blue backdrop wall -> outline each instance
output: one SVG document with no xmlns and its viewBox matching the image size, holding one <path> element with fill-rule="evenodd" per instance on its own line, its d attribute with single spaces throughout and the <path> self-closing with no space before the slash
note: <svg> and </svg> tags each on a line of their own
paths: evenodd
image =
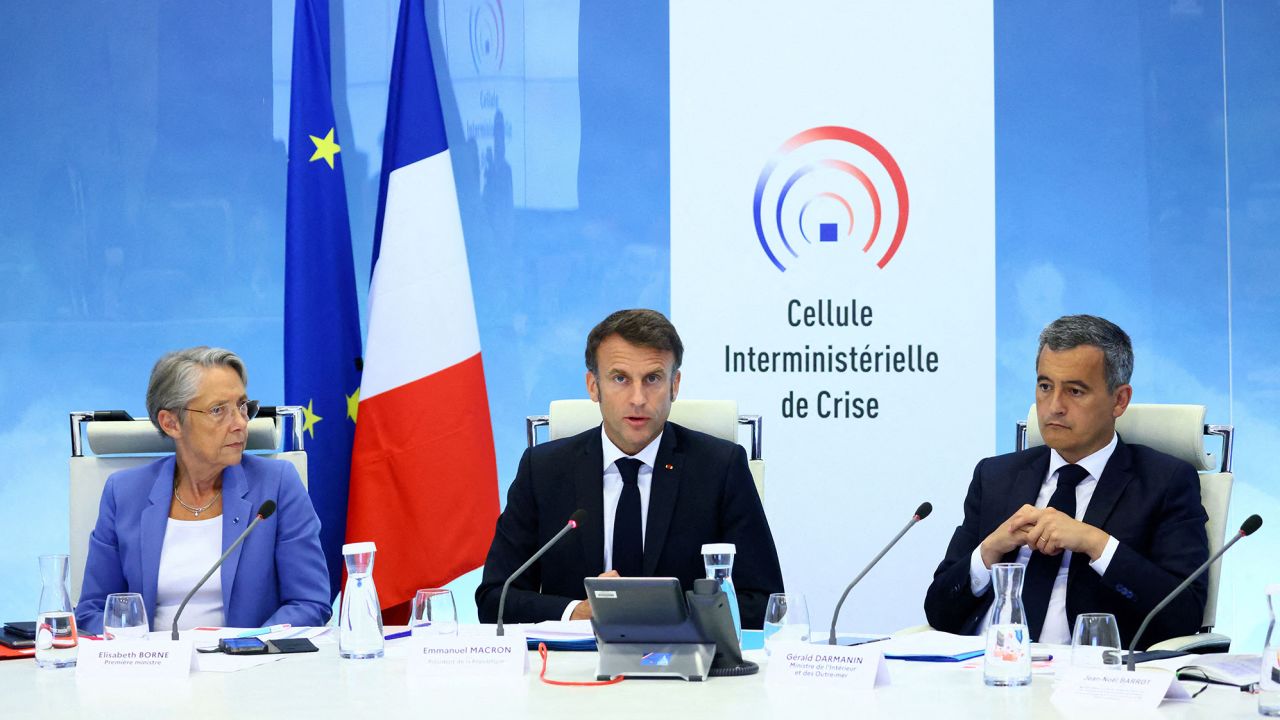
<svg viewBox="0 0 1280 720">
<path fill-rule="evenodd" d="M 11 7 L 0 30 L 0 136 L 6 139 L 0 186 L 0 455 L 7 461 L 0 488 L 0 619 L 29 617 L 40 593 L 35 555 L 66 550 L 68 411 L 123 407 L 141 416 L 147 372 L 163 351 L 198 343 L 231 346 L 250 364 L 251 394 L 271 403 L 282 396 L 284 200 L 292 2 L 231 2 L 218 7 L 145 1 L 108 7 L 86 1 Z M 1280 6 L 1260 3 L 1061 3 L 995 2 L 997 397 L 953 396 L 920 411 L 924 419 L 963 416 L 965 406 L 995 402 L 997 447 L 975 449 L 975 457 L 1012 448 L 1013 426 L 1030 404 L 1036 334 L 1046 321 L 1069 311 L 1105 314 L 1131 332 L 1139 355 L 1134 381 L 1137 401 L 1206 403 L 1212 421 L 1239 426 L 1233 524 L 1252 511 L 1280 520 L 1280 476 L 1266 451 L 1280 445 L 1280 374 L 1272 357 L 1280 345 L 1277 237 L 1280 232 L 1280 53 Z M 621 6 L 604 2 L 460 0 L 429 10 L 470 259 L 503 492 L 524 444 L 523 419 L 555 398 L 583 395 L 581 345 L 590 325 L 618 306 L 669 307 L 668 21 L 665 3 Z M 366 289 L 396 0 L 333 1 L 335 89 L 360 290 Z M 1226 563 L 1220 613 L 1222 629 L 1257 646 L 1264 583 L 1278 579 L 1266 556 L 1275 545 L 1265 531 Z M 937 502 L 960 503 L 970 467 L 938 480 Z M 478 27 L 472 17 L 500 8 L 502 24 Z M 850 570 L 875 548 L 849 547 Z"/>
</svg>

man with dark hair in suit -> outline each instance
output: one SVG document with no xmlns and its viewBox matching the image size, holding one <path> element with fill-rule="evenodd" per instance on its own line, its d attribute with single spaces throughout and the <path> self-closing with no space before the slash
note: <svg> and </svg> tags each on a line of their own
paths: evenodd
<svg viewBox="0 0 1280 720">
<path fill-rule="evenodd" d="M 925 608 L 929 624 L 939 630 L 974 634 L 985 630 L 992 599 L 990 566 L 1000 561 L 1026 564 L 1022 596 L 1033 641 L 1069 644 L 1076 615 L 1085 612 L 1108 612 L 1116 615 L 1123 643 L 1128 645 L 1142 620 L 1169 592 L 1207 559 L 1206 514 L 1201 504 L 1198 477 L 1189 464 L 1144 446 L 1125 444 L 1115 431 L 1115 420 L 1125 412 L 1132 396 L 1133 353 L 1128 335 L 1113 323 L 1098 317 L 1081 315 L 1059 318 L 1041 332 L 1037 362 L 1036 409 L 1044 446 L 986 459 L 977 464 L 965 502 L 963 523 L 957 528 L 926 595 Z M 1150 643 L 1198 631 L 1202 619 L 1208 588 L 1203 576 L 1154 618 L 1143 639 Z"/>
<path fill-rule="evenodd" d="M 578 529 L 551 549 L 510 586 L 504 622 L 534 622 L 552 619 L 584 619 L 592 616 L 582 580 L 589 576 L 675 576 L 688 591 L 694 580 L 705 575 L 700 546 L 707 543 L 735 543 L 737 552 L 732 572 L 744 627 L 761 627 L 769 594 L 784 589 L 772 536 L 742 448 L 736 444 L 676 425 L 666 420 L 679 389 L 683 346 L 673 325 L 661 314 L 651 310 L 624 310 L 613 313 L 589 333 L 586 349 L 586 385 L 592 399 L 601 405 L 602 427 L 526 449 L 497 525 L 476 597 L 481 622 L 495 622 L 502 585 L 508 576 L 563 527 L 576 508 L 588 511 Z"/>
</svg>

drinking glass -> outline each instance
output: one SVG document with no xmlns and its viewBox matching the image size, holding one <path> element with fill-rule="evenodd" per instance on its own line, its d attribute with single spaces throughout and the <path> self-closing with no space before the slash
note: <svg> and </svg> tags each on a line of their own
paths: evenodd
<svg viewBox="0 0 1280 720">
<path fill-rule="evenodd" d="M 766 652 L 771 655 L 776 644 L 787 642 L 808 642 L 810 635 L 810 620 L 804 595 L 799 593 L 774 593 L 769 596 L 764 619 L 763 630 Z"/>
<path fill-rule="evenodd" d="M 103 614 L 104 640 L 129 640 L 146 638 L 149 628 L 148 618 L 142 596 L 138 593 L 113 593 L 106 597 Z"/>
<path fill-rule="evenodd" d="M 457 614 L 453 596 L 450 590 L 441 588 L 418 589 L 413 600 L 409 622 L 413 636 L 456 636 L 458 632 Z"/>
<path fill-rule="evenodd" d="M 1072 667 L 1093 668 L 1118 668 L 1121 663 L 1121 645 L 1118 625 L 1115 616 L 1109 613 L 1083 613 L 1077 616 L 1072 637 L 1071 654 L 1071 663 Z"/>
</svg>

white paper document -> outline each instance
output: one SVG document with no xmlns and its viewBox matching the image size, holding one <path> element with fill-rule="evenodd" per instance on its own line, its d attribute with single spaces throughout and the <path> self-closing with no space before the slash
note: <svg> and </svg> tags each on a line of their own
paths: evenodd
<svg viewBox="0 0 1280 720">
<path fill-rule="evenodd" d="M 260 666 L 279 661 L 288 656 L 284 654 L 228 655 L 224 653 L 195 653 L 195 670 L 201 672 L 212 672 L 229 673 Z"/>
<path fill-rule="evenodd" d="M 537 639 L 572 640 L 594 640 L 594 634 L 590 620 L 573 620 L 569 621 L 546 621 L 521 626 L 521 630 L 530 638 Z"/>
<path fill-rule="evenodd" d="M 1241 687 L 1255 684 L 1260 681 L 1261 656 L 1257 654 L 1215 654 L 1197 655 L 1192 654 L 1182 656 L 1140 663 L 1141 668 L 1156 667 L 1176 672 L 1179 679 L 1194 682 L 1211 682 Z"/>
<path fill-rule="evenodd" d="M 895 658 L 944 659 L 962 660 L 984 653 L 986 640 L 980 636 L 960 635 L 938 631 L 927 631 L 890 638 L 878 644 L 885 657 Z"/>
</svg>

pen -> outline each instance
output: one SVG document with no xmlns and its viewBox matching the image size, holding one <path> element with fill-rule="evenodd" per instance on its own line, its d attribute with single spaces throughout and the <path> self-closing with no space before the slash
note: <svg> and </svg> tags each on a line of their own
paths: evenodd
<svg viewBox="0 0 1280 720">
<path fill-rule="evenodd" d="M 411 630 L 402 631 L 389 634 L 384 637 L 384 640 L 390 640 L 402 638 L 411 636 Z"/>
<path fill-rule="evenodd" d="M 253 637 L 278 632 L 291 627 L 291 624 L 279 624 L 261 628 L 248 630 L 237 635 L 236 637 L 240 638 Z"/>
</svg>

